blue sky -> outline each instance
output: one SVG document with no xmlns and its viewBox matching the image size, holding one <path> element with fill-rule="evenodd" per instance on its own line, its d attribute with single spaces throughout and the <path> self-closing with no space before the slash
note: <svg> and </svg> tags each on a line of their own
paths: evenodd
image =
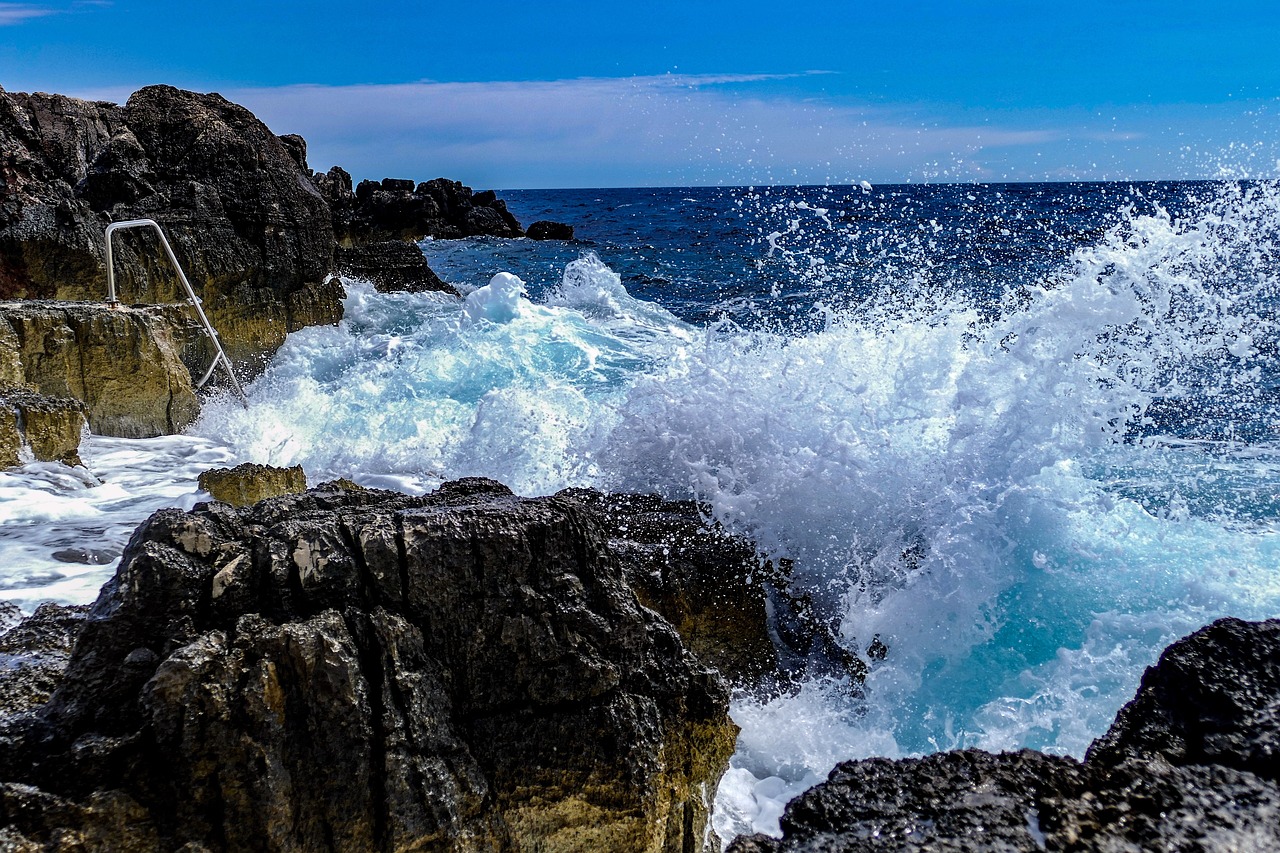
<svg viewBox="0 0 1280 853">
<path fill-rule="evenodd" d="M 339 4 L 334 2 L 177 4 L 138 0 L 32 0 L 0 3 L 0 85 L 11 91 L 50 91 L 120 101 L 141 85 L 160 82 L 222 94 L 252 109 L 277 132 L 306 136 L 314 169 L 340 163 L 357 177 L 453 177 L 477 187 L 515 187 L 1219 177 L 1225 175 L 1277 176 L 1280 166 L 1280 3 L 1223 0 L 1213 3 L 1075 0 L 1069 3 L 906 0 L 875 2 L 536 2 Z"/>
</svg>

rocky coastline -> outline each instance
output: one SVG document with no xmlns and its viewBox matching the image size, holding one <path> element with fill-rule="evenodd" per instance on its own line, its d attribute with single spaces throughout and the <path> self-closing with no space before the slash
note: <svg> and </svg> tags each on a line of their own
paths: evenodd
<svg viewBox="0 0 1280 853">
<path fill-rule="evenodd" d="M 790 803 L 782 820 L 783 839 L 756 836 L 735 840 L 728 853 L 793 853 L 938 850 L 973 851 L 1260 851 L 1280 848 L 1280 619 L 1257 623 L 1224 618 L 1169 647 L 1145 673 L 1135 698 L 1120 711 L 1109 731 L 1091 745 L 1083 761 L 1031 751 L 995 754 L 974 750 L 940 753 L 919 759 L 851 761 L 835 767 L 827 780 Z"/>
<path fill-rule="evenodd" d="M 85 615 L 48 608 L 1 635 L 26 637 L 33 662 L 1 682 L 11 714 L 0 720 L 0 839 L 14 849 L 400 850 L 700 850 L 708 837 L 709 799 L 733 749 L 737 730 L 728 716 L 728 689 L 723 677 L 691 654 L 669 622 L 641 604 L 625 580 L 628 570 L 599 513 L 573 495 L 521 500 L 493 481 L 463 480 L 423 497 L 327 486 L 237 509 L 221 502 L 158 513 L 138 529 L 115 576 Z M 78 618 L 82 627 L 68 659 L 65 624 Z M 65 655 L 65 673 L 51 676 L 50 649 Z M 33 642 L 42 625 L 61 632 L 53 641 Z"/>
<path fill-rule="evenodd" d="M 577 490 L 526 500 L 491 480 L 456 480 L 423 497 L 366 489 L 341 480 L 307 489 L 302 471 L 241 466 L 211 471 L 200 481 L 215 501 L 156 513 L 136 530 L 115 573 L 91 607 L 42 606 L 29 616 L 0 605 L 0 851 L 219 850 L 714 851 L 709 805 L 735 745 L 729 690 L 777 691 L 815 665 L 858 685 L 869 660 L 888 653 L 877 637 L 864 655 L 848 651 L 789 594 L 786 566 L 762 565 L 752 544 L 718 529 L 695 503 Z M 430 270 L 415 241 L 480 235 L 572 240 L 571 227 L 539 221 L 525 231 L 496 196 L 449 180 L 359 182 L 339 167 L 312 172 L 302 137 L 275 135 L 246 110 L 221 98 L 154 85 L 120 104 L 0 92 L 0 466 L 44 459 L 75 465 L 83 431 L 134 438 L 180 432 L 199 412 L 191 372 L 210 357 L 183 305 L 104 306 L 102 229 L 108 221 L 148 216 L 162 223 L 240 371 L 255 372 L 294 329 L 340 318 L 341 275 L 368 277 L 381 289 L 452 290 Z M 1280 622 L 1220 621 L 1171 646 L 1083 761 L 1038 753 L 947 752 L 916 759 L 848 761 L 786 809 L 782 838 L 739 837 L 729 851 L 1280 850 Z M 127 302 L 174 303 L 182 298 L 144 233 L 120 237 L 119 264 Z"/>
<path fill-rule="evenodd" d="M 43 607 L 30 617 L 0 610 L 0 842 L 15 850 L 716 850 L 708 804 L 735 744 L 728 689 L 778 689 L 789 650 L 776 647 L 766 577 L 749 543 L 708 527 L 693 504 L 573 489 L 549 498 L 521 499 L 493 480 L 461 480 L 421 498 L 334 483 L 240 507 L 218 502 L 159 512 L 137 530 L 114 576 L 91 608 Z M 737 838 L 728 852 L 907 850 L 1262 850 L 1280 846 L 1280 623 L 1224 619 L 1171 646 L 1083 761 L 1026 750 L 998 755 L 969 749 L 915 759 L 850 761 L 787 807 L 782 838 Z"/>
<path fill-rule="evenodd" d="M 120 105 L 51 94 L 0 93 L 0 387 L 81 401 L 94 433 L 133 437 L 179 432 L 199 411 L 190 376 L 202 376 L 214 353 L 184 304 L 186 297 L 152 233 L 127 229 L 113 239 L 121 300 L 135 309 L 109 309 L 106 302 L 104 227 L 114 221 L 149 217 L 162 225 L 239 375 L 247 379 L 258 373 L 291 331 L 341 319 L 342 275 L 368 278 L 380 289 L 456 292 L 431 270 L 415 241 L 475 236 L 525 237 L 525 230 L 492 191 L 479 192 L 444 178 L 421 183 L 391 178 L 352 185 L 351 176 L 338 166 L 319 174 L 308 167 L 306 141 L 296 134 L 277 136 L 248 110 L 215 94 L 199 94 L 165 86 L 148 86 Z M 22 427 L 0 431 L 4 458 L 41 456 L 41 443 L 21 440 Z M 148 377 L 134 389 L 112 377 L 136 374 Z M 571 239 L 572 227 L 552 224 L 553 239 Z M 548 223 L 538 223 L 537 238 L 546 239 Z"/>
</svg>

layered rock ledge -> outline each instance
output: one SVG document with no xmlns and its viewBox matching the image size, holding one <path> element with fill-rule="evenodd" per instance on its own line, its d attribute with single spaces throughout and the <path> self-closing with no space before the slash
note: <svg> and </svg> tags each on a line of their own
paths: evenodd
<svg viewBox="0 0 1280 853">
<path fill-rule="evenodd" d="M 81 402 L 91 430 L 97 434 L 127 437 L 148 437 L 179 432 L 194 420 L 200 410 L 189 370 L 183 361 L 184 344 L 194 336 L 192 324 L 172 308 L 109 308 L 104 304 L 38 300 L 0 302 L 0 384 L 31 390 L 51 398 L 69 398 Z M 74 446 L 61 457 L 68 462 L 75 454 Z M 194 346 L 192 357 L 203 356 L 203 349 Z M 78 446 L 79 426 L 74 426 L 74 437 Z"/>
<path fill-rule="evenodd" d="M 9 467 L 32 461 L 54 461 L 69 465 L 82 465 L 78 450 L 84 431 L 88 429 L 83 406 L 77 399 L 55 398 L 20 389 L 0 389 L 0 467 Z"/>
<path fill-rule="evenodd" d="M 583 850 L 700 850 L 707 835 L 707 803 L 733 748 L 736 729 L 727 717 L 727 691 L 721 679 L 689 654 L 670 625 L 639 603 L 624 581 L 625 571 L 597 514 L 569 495 L 525 500 L 490 481 L 458 481 L 425 498 L 337 488 L 272 499 L 243 510 L 220 504 L 157 513 L 137 530 L 117 573 L 93 607 L 60 685 L 47 705 L 6 720 L 0 734 L 0 839 L 20 849 L 262 849 Z"/>
</svg>

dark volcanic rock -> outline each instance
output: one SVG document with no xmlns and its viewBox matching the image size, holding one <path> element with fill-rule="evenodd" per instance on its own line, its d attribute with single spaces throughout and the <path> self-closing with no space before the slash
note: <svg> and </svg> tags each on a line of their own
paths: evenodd
<svg viewBox="0 0 1280 853">
<path fill-rule="evenodd" d="M 705 519 L 693 501 L 665 501 L 655 496 L 607 495 L 588 490 L 568 490 L 565 494 L 597 511 L 609 535 L 609 545 L 624 567 L 627 581 L 644 605 L 658 612 L 678 630 L 691 651 L 737 685 L 754 685 L 778 672 L 780 664 L 770 633 L 765 579 L 774 571 L 761 563 L 753 545 Z"/>
<path fill-rule="evenodd" d="M 215 850 L 697 850 L 705 837 L 707 797 L 734 747 L 725 686 L 686 652 L 671 627 L 637 602 L 593 512 L 567 496 L 522 501 L 492 481 L 455 482 L 426 497 L 337 489 L 276 498 L 239 511 L 222 504 L 159 512 L 138 529 L 115 576 L 95 604 L 60 688 L 37 717 L 21 717 L 1 739 L 0 837 L 53 845 L 78 838 L 109 849 L 174 849 L 189 842 Z"/>
<path fill-rule="evenodd" d="M 1110 731 L 1092 745 L 1085 763 L 1028 751 L 995 755 L 974 750 L 896 761 L 873 759 L 841 764 L 827 781 L 792 801 L 782 819 L 783 839 L 752 836 L 735 840 L 730 853 L 902 850 L 970 851 L 1111 850 L 1176 850 L 1223 851 L 1280 849 L 1280 789 L 1275 751 L 1280 725 L 1280 622 L 1249 623 L 1226 618 L 1172 645 L 1146 674 L 1135 700 L 1122 709 Z"/>
<path fill-rule="evenodd" d="M 47 701 L 59 681 L 69 659 L 75 640 L 83 626 L 89 608 L 42 604 L 31 616 L 13 623 L 16 607 L 0 601 L 0 718 L 33 709 Z"/>
<path fill-rule="evenodd" d="M 838 765 L 826 783 L 806 793 L 788 806 L 783 822 L 785 841 L 756 837 L 738 841 L 729 849 L 738 853 L 765 851 L 816 851 L 929 850 L 952 851 L 981 850 L 1035 851 L 1044 849 L 1035 838 L 1041 832 L 1037 808 L 1045 791 L 1056 791 L 1076 783 L 1079 771 L 1077 762 L 1028 751 L 997 756 L 974 750 L 897 761 L 875 759 Z"/>
<path fill-rule="evenodd" d="M 1111 765 L 1158 755 L 1174 765 L 1221 765 L 1253 773 L 1273 781 L 1280 781 L 1280 621 L 1252 623 L 1226 618 L 1167 648 L 1156 667 L 1147 669 L 1135 699 L 1123 708 L 1108 733 L 1091 746 L 1086 760 Z"/>
<path fill-rule="evenodd" d="M 574 230 L 573 226 L 552 221 L 540 220 L 531 224 L 527 230 L 527 236 L 534 240 L 562 240 L 566 241 L 574 239 Z"/>
<path fill-rule="evenodd" d="M 440 279 L 429 266 L 421 250 L 415 243 L 392 240 L 349 246 L 339 246 L 336 251 L 337 269 L 341 274 L 370 281 L 379 292 L 396 291 L 420 292 L 435 291 L 457 294 L 454 288 Z"/>
<path fill-rule="evenodd" d="M 326 279 L 333 266 L 333 227 L 328 207 L 304 170 L 305 148 L 299 140 L 277 137 L 247 110 L 215 94 L 201 95 L 162 85 L 138 90 L 124 106 L 51 95 L 0 92 L 0 261 L 0 298 L 49 298 L 100 301 L 105 298 L 103 230 L 108 221 L 144 217 L 160 222 L 233 359 L 254 364 L 277 348 L 288 331 L 315 324 L 335 322 L 341 315 L 340 286 Z M 117 270 L 122 299 L 139 302 L 165 302 L 186 299 L 152 234 L 124 231 L 118 236 Z"/>
<path fill-rule="evenodd" d="M 425 238 L 455 238 L 477 236 L 519 237 L 525 234 L 519 223 L 492 191 L 475 192 L 458 182 L 440 178 L 415 185 L 409 180 L 388 178 L 379 182 L 363 180 L 353 191 L 351 175 L 335 166 L 326 174 L 313 174 L 313 181 L 327 200 L 332 211 L 335 235 L 342 245 L 352 246 L 393 240 L 415 242 Z"/>
</svg>

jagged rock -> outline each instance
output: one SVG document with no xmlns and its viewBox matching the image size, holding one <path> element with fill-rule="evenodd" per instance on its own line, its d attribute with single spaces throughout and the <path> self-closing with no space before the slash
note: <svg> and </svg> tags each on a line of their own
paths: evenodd
<svg viewBox="0 0 1280 853">
<path fill-rule="evenodd" d="M 1180 850 L 1223 851 L 1280 849 L 1280 789 L 1275 749 L 1280 729 L 1280 622 L 1249 623 L 1226 618 L 1174 644 L 1145 675 L 1136 698 L 1121 711 L 1109 732 L 1092 745 L 1084 762 L 1027 751 L 994 755 L 976 750 L 942 753 L 921 759 L 853 761 L 839 765 L 827 780 L 789 804 L 782 820 L 783 839 L 754 836 L 735 840 L 729 853 L 848 853 L 877 850 L 997 851 L 1090 850 Z"/>
<path fill-rule="evenodd" d="M 435 291 L 457 294 L 457 290 L 439 278 L 429 266 L 420 248 L 414 243 L 392 240 L 364 244 L 348 247 L 340 245 L 336 251 L 335 262 L 340 274 L 371 281 L 379 292 L 396 291 L 420 292 Z"/>
<path fill-rule="evenodd" d="M 82 628 L 89 608 L 82 606 L 65 606 L 47 603 L 39 606 L 32 616 L 22 619 L 19 610 L 17 624 L 6 624 L 12 620 L 12 612 L 0 614 L 0 718 L 33 709 L 47 701 L 65 669 L 76 638 Z M 0 601 L 0 609 L 7 607 L 16 612 L 17 607 Z"/>
<path fill-rule="evenodd" d="M 317 485 L 315 489 L 331 491 L 333 490 L 354 491 L 368 491 L 367 487 L 362 486 L 347 478 L 338 478 Z"/>
<path fill-rule="evenodd" d="M 189 371 L 181 360 L 179 340 L 188 337 L 189 329 L 175 320 L 172 310 L 122 307 L 111 309 L 101 304 L 46 301 L 0 302 L 0 337 L 10 334 L 23 384 L 48 397 L 73 399 L 84 403 L 90 429 L 96 434 L 127 437 L 148 437 L 179 432 L 196 418 L 199 408 Z"/>
<path fill-rule="evenodd" d="M 527 230 L 527 236 L 534 240 L 562 240 L 566 241 L 574 239 L 574 230 L 573 226 L 552 221 L 542 220 L 532 223 Z"/>
<path fill-rule="evenodd" d="M 439 239 L 478 236 L 519 237 L 525 234 L 519 223 L 492 191 L 475 192 L 458 182 L 440 178 L 413 186 L 413 181 L 388 178 L 379 182 L 363 180 L 353 192 L 350 174 L 335 166 L 326 175 L 313 174 L 313 181 L 327 200 L 332 211 L 335 235 L 342 246 L 351 246 L 392 240 L 414 242 L 430 237 Z"/>
<path fill-rule="evenodd" d="M 741 686 L 754 685 L 779 672 L 779 656 L 770 635 L 765 579 L 772 569 L 762 564 L 751 542 L 731 535 L 703 517 L 694 501 L 665 501 L 655 496 L 607 495 L 589 490 L 570 490 L 564 493 L 596 510 L 610 536 L 609 545 L 624 567 L 627 581 L 643 604 L 658 612 L 674 626 L 688 646 L 704 662 L 718 669 L 730 682 Z"/>
<path fill-rule="evenodd" d="M 10 853 L 70 853 L 82 851 L 139 851 L 163 849 L 156 831 L 145 810 L 129 797 L 114 791 L 93 794 L 81 802 L 72 802 L 29 786 L 0 782 L 0 830 L 0 849 Z M 198 853 L 196 847 L 183 853 Z"/>
<path fill-rule="evenodd" d="M 333 489 L 277 498 L 241 510 L 219 503 L 157 513 L 141 527 L 91 612 L 61 686 L 36 717 L 23 717 L 0 742 L 0 763 L 10 784 L 0 787 L 0 814 L 9 837 L 43 845 L 126 826 L 138 834 L 129 849 L 166 849 L 195 843 L 211 850 L 699 850 L 707 830 L 707 794 L 727 764 L 735 739 L 723 683 L 688 654 L 671 626 L 638 603 L 594 513 L 568 496 L 520 500 L 496 483 L 472 480 L 453 483 L 426 497 Z"/>
<path fill-rule="evenodd" d="M 243 463 L 233 468 L 216 468 L 200 473 L 198 480 L 199 488 L 207 492 L 215 499 L 236 506 L 248 506 L 269 498 L 304 492 L 307 486 L 304 472 L 301 466 L 282 468 L 251 463 Z"/>
<path fill-rule="evenodd" d="M 66 398 L 54 398 L 23 390 L 0 390 L 0 467 L 14 466 L 28 460 L 61 462 L 68 465 L 82 465 L 78 452 L 83 433 L 87 428 L 84 406 L 80 401 Z"/>
<path fill-rule="evenodd" d="M 1157 665 L 1146 670 L 1135 699 L 1122 709 L 1110 731 L 1091 746 L 1086 760 L 1111 765 L 1158 755 L 1173 765 L 1223 765 L 1280 782 L 1280 620 L 1255 623 L 1225 618 L 1166 649 Z"/>
<path fill-rule="evenodd" d="M 47 94 L 0 93 L 0 171 L 5 185 L 0 197 L 0 298 L 48 298 L 102 301 L 106 296 L 103 229 L 110 220 L 153 218 L 162 225 L 233 360 L 254 369 L 282 343 L 287 332 L 309 325 L 337 322 L 341 315 L 341 287 L 328 278 L 333 263 L 333 229 L 328 207 L 304 171 L 305 146 L 276 136 L 247 110 L 215 94 L 202 95 L 164 86 L 150 86 L 135 92 L 124 106 Z M 153 234 L 127 230 L 116 237 L 118 282 L 124 301 L 159 303 L 186 299 Z"/>
</svg>

